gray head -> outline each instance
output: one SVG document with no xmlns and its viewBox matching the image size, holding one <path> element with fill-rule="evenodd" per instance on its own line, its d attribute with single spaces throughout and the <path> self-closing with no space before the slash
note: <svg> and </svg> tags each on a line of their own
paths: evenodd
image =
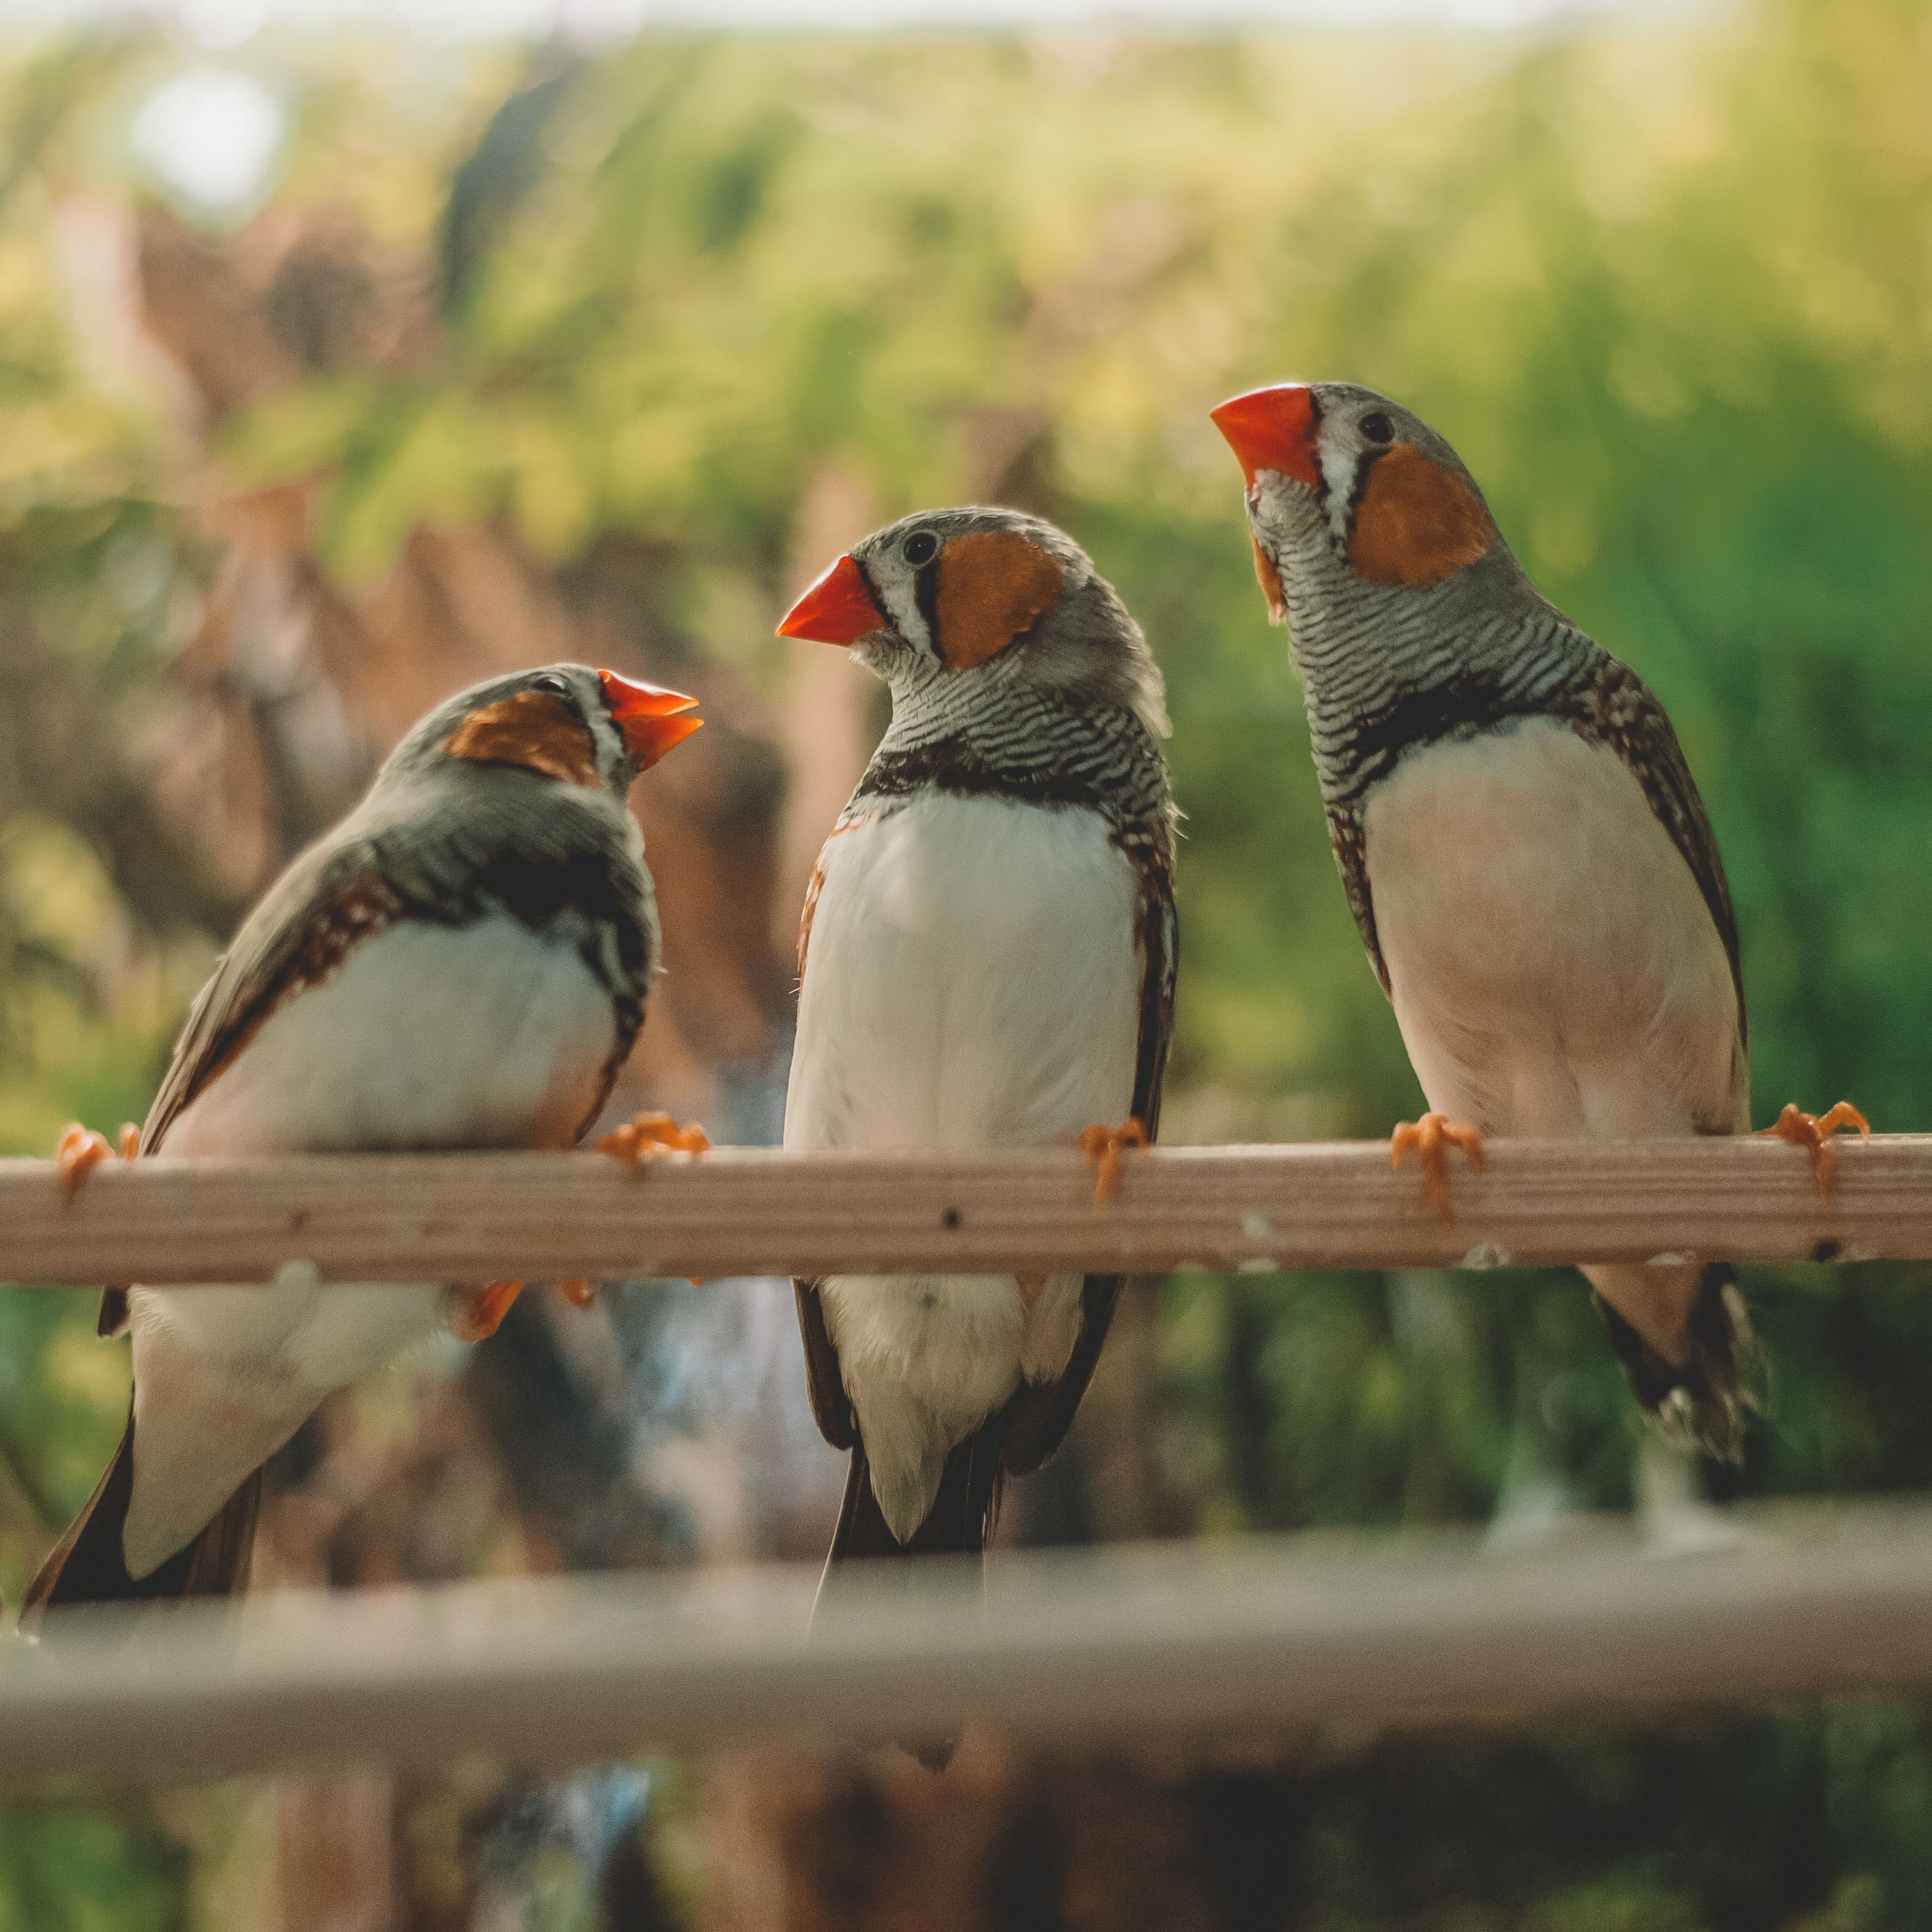
<svg viewBox="0 0 1932 1932">
<path fill-rule="evenodd" d="M 1527 712 L 1582 685 L 1606 654 L 1536 592 L 1502 537 L 1474 481 L 1450 446 L 1412 414 L 1370 390 L 1347 384 L 1281 385 L 1232 398 L 1212 414 L 1242 464 L 1256 568 L 1276 620 L 1289 622 L 1291 653 L 1304 684 L 1316 762 L 1331 812 L 1357 800 L 1421 721 Z"/>
<path fill-rule="evenodd" d="M 690 716 L 699 700 L 681 693 L 627 680 L 611 671 L 563 662 L 478 683 L 442 702 L 415 724 L 387 760 L 379 782 L 431 776 L 451 770 L 449 762 L 526 772 L 541 780 L 608 792 L 622 807 L 634 777 L 701 727 L 701 720 Z"/>
<path fill-rule="evenodd" d="M 872 533 L 842 556 L 796 603 L 778 627 L 780 634 L 844 645 L 896 690 L 950 680 L 962 704 L 977 704 L 992 686 L 1003 683 L 1064 695 L 1082 706 L 1130 710 L 1158 736 L 1168 733 L 1162 677 L 1138 625 L 1078 545 L 1053 525 L 1009 508 L 970 507 L 920 512 Z"/>
<path fill-rule="evenodd" d="M 1374 392 L 1352 384 L 1276 385 L 1233 398 L 1211 413 L 1243 466 L 1257 570 L 1277 622 L 1287 612 L 1282 578 L 1310 575 L 1340 595 L 1358 590 L 1394 593 L 1389 601 L 1405 603 L 1456 582 L 1460 592 L 1479 580 L 1523 582 L 1473 478 L 1448 443 L 1412 413 Z"/>
</svg>

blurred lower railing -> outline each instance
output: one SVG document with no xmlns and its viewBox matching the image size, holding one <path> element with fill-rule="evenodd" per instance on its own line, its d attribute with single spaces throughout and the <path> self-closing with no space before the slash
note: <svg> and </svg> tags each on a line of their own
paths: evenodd
<svg viewBox="0 0 1932 1932">
<path fill-rule="evenodd" d="M 63 1613 L 40 1642 L 0 1640 L 0 1783 L 82 1774 L 122 1781 L 207 1778 L 356 1760 L 440 1765 L 467 1754 L 530 1762 L 889 1736 L 917 1740 L 980 1724 L 1018 1739 L 1215 1741 L 1441 1724 L 1496 1724 L 1614 1706 L 1721 1703 L 1932 1687 L 1932 1511 L 1682 1514 L 1667 1556 L 1629 1521 L 1561 1534 L 1514 1553 L 1454 1538 L 1204 1546 L 994 1559 L 988 1585 L 938 1566 L 864 1565 L 814 1624 L 812 1576 L 794 1573 L 482 1584 L 358 1595 L 268 1594 L 232 1606 Z M 1492 1143 L 1482 1172 L 1452 1154 L 1453 1224 L 1383 1143 L 1166 1149 L 1129 1155 L 1106 1202 L 1076 1150 L 886 1158 L 728 1149 L 627 1166 L 596 1154 L 308 1156 L 256 1161 L 109 1162 L 70 1197 L 46 1162 L 0 1162 L 0 1280 L 32 1284 L 264 1280 L 291 1268 L 336 1282 L 897 1271 L 1226 1270 L 1720 1258 L 1818 1261 L 1932 1257 L 1932 1136 L 1839 1144 L 1828 1200 L 1801 1150 L 1764 1139 Z"/>
<path fill-rule="evenodd" d="M 1504 1550 L 1450 1535 L 1120 1548 L 1090 1555 L 1000 1555 L 986 1583 L 942 1564 L 856 1577 L 812 1624 L 813 1574 L 784 1568 L 671 1578 L 520 1580 L 352 1594 L 267 1594 L 230 1608 L 183 1605 L 160 1615 L 67 1612 L 41 1642 L 0 1646 L 0 1784 L 82 1774 L 124 1784 L 207 1778 L 358 1762 L 442 1767 L 464 1759 L 558 1764 L 649 1754 L 933 1738 L 980 1726 L 1020 1743 L 1153 1744 L 1166 1756 L 1310 1744 L 1332 1754 L 1392 1728 L 1514 1725 L 1570 1713 L 1763 1705 L 1766 1701 L 1932 1688 L 1932 1511 L 1866 1508 L 1693 1514 L 1661 1548 L 1629 1520 L 1604 1521 Z"/>
<path fill-rule="evenodd" d="M 284 1267 L 313 1268 L 322 1280 L 452 1280 L 897 1271 L 1272 1270 L 1393 1266 L 1488 1267 L 1700 1257 L 1771 1261 L 1932 1258 L 1932 1136 L 1838 1142 L 1828 1202 L 1800 1149 L 1766 1138 L 1492 1142 L 1483 1172 L 1452 1152 L 1453 1223 L 1430 1203 L 1414 1159 L 1394 1170 L 1385 1142 L 1166 1148 L 1125 1156 L 1112 1198 L 1096 1207 L 1092 1173 L 1075 1149 L 888 1157 L 734 1149 L 656 1160 L 632 1169 L 596 1154 L 308 1156 L 238 1162 L 152 1160 L 105 1164 L 69 1199 L 46 1162 L 0 1162 L 0 1280 L 34 1284 L 266 1280 Z"/>
</svg>

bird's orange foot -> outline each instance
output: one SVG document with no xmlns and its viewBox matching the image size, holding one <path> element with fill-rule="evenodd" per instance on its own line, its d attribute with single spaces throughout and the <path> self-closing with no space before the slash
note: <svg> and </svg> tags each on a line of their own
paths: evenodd
<svg viewBox="0 0 1932 1932">
<path fill-rule="evenodd" d="M 1400 1123 L 1394 1131 L 1390 1143 L 1391 1167 L 1400 1168 L 1406 1154 L 1413 1149 L 1420 1155 L 1427 1192 L 1446 1223 L 1454 1226 L 1454 1214 L 1447 1170 L 1446 1148 L 1451 1144 L 1462 1150 L 1478 1172 L 1484 1170 L 1486 1158 L 1480 1134 L 1474 1126 L 1452 1121 L 1445 1116 L 1432 1111 L 1412 1123 Z"/>
<path fill-rule="evenodd" d="M 70 1201 L 79 1192 L 94 1168 L 118 1154 L 122 1159 L 131 1161 L 139 1154 L 140 1129 L 131 1123 L 124 1124 L 118 1137 L 118 1148 L 110 1145 L 104 1136 L 76 1123 L 68 1126 L 59 1138 L 56 1156 L 57 1175 L 66 1197 Z"/>
<path fill-rule="evenodd" d="M 525 1286 L 522 1281 L 498 1281 L 484 1284 L 463 1284 L 452 1291 L 451 1331 L 460 1342 L 478 1342 L 494 1334 Z"/>
<path fill-rule="evenodd" d="M 710 1150 L 711 1144 L 704 1129 L 695 1123 L 680 1126 L 668 1112 L 640 1112 L 633 1120 L 597 1138 L 592 1149 L 637 1166 L 652 1158 L 676 1153 L 699 1154 Z"/>
<path fill-rule="evenodd" d="M 1834 1156 L 1830 1137 L 1839 1127 L 1854 1127 L 1864 1140 L 1870 1138 L 1868 1123 L 1861 1112 L 1848 1102 L 1840 1101 L 1820 1117 L 1803 1112 L 1794 1103 L 1786 1103 L 1774 1124 L 1760 1132 L 1761 1135 L 1774 1136 L 1808 1150 L 1813 1174 L 1818 1184 L 1823 1204 L 1830 1204 Z"/>
<path fill-rule="evenodd" d="M 587 1309 L 594 1305 L 596 1298 L 596 1288 L 591 1282 L 584 1278 L 572 1278 L 559 1281 L 556 1286 L 563 1297 L 574 1306 L 580 1309 Z"/>
<path fill-rule="evenodd" d="M 1089 1163 L 1096 1169 L 1094 1204 L 1096 1210 L 1103 1207 L 1111 1197 L 1117 1181 L 1123 1152 L 1128 1149 L 1147 1148 L 1152 1143 L 1144 1125 L 1138 1118 L 1130 1118 L 1117 1128 L 1096 1124 L 1084 1129 L 1077 1142 Z"/>
<path fill-rule="evenodd" d="M 681 1126 L 668 1113 L 656 1112 L 640 1113 L 630 1121 L 598 1137 L 593 1144 L 593 1150 L 613 1156 L 636 1168 L 650 1160 L 676 1153 L 698 1156 L 710 1150 L 712 1144 L 705 1130 L 697 1123 Z M 588 1306 L 594 1295 L 589 1282 L 578 1281 L 560 1284 L 567 1298 L 580 1306 Z M 703 1286 L 703 1278 L 692 1277 L 694 1286 Z"/>
</svg>

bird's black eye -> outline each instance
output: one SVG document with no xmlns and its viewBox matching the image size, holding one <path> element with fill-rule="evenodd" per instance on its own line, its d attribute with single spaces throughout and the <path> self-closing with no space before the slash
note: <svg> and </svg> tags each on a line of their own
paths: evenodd
<svg viewBox="0 0 1932 1932">
<path fill-rule="evenodd" d="M 938 538 L 929 531 L 919 530 L 911 533 L 902 542 L 902 553 L 906 561 L 915 567 L 921 567 L 931 561 L 938 549 Z"/>
<path fill-rule="evenodd" d="M 1394 426 L 1388 415 L 1376 410 L 1361 418 L 1359 425 L 1360 433 L 1366 441 L 1378 445 L 1386 445 L 1393 441 L 1394 433 Z"/>
<path fill-rule="evenodd" d="M 568 684 L 562 676 L 549 673 L 533 680 L 532 689 L 567 697 L 569 694 Z"/>
</svg>

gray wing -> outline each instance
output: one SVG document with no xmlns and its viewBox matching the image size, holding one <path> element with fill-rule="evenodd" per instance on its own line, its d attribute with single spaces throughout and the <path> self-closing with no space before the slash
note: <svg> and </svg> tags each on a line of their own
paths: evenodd
<svg viewBox="0 0 1932 1932">
<path fill-rule="evenodd" d="M 1748 1030 L 1738 928 L 1721 856 L 1699 791 L 1667 716 L 1649 688 L 1634 671 L 1606 653 L 1588 716 L 1574 720 L 1581 733 L 1613 748 L 1638 782 L 1653 812 L 1691 870 L 1726 950 L 1736 993 L 1740 1045 L 1748 1046 Z"/>
<path fill-rule="evenodd" d="M 158 1152 L 170 1124 L 230 1060 L 284 997 L 339 964 L 352 939 L 368 936 L 396 916 L 399 901 L 384 886 L 365 842 L 346 850 L 326 840 L 299 855 L 249 916 L 196 998 L 142 1130 L 139 1152 L 144 1156 Z M 96 1329 L 102 1337 L 119 1334 L 128 1319 L 127 1290 L 117 1286 L 104 1291 Z"/>
<path fill-rule="evenodd" d="M 370 826 L 354 819 L 296 859 L 250 915 L 195 1004 L 142 1132 L 142 1151 L 156 1151 L 172 1122 L 284 998 L 332 974 L 354 946 L 400 920 L 463 926 L 500 907 L 538 931 L 566 912 L 580 915 L 584 962 L 610 994 L 617 1011 L 619 1063 L 634 1041 L 658 950 L 656 916 L 649 875 L 617 844 L 618 832 L 604 817 L 562 795 L 533 793 L 520 774 L 508 773 L 502 791 L 465 807 Z"/>
<path fill-rule="evenodd" d="M 1385 994 L 1392 996 L 1392 982 L 1380 946 L 1366 862 L 1365 833 L 1358 806 L 1352 806 L 1345 811 L 1330 808 L 1326 814 L 1332 851 L 1342 877 L 1348 902 L 1376 976 Z"/>
<path fill-rule="evenodd" d="M 806 1364 L 808 1395 L 814 1418 L 824 1439 L 836 1449 L 850 1449 L 857 1439 L 856 1424 L 850 1401 L 844 1387 L 838 1355 L 825 1322 L 818 1280 L 794 1278 L 795 1297 Z"/>
<path fill-rule="evenodd" d="M 252 912 L 198 996 L 142 1131 L 141 1152 L 158 1152 L 168 1128 L 284 998 L 338 967 L 352 946 L 404 915 L 402 896 L 382 878 L 370 843 L 359 839 L 346 848 L 325 843 L 300 854 Z"/>
<path fill-rule="evenodd" d="M 159 1152 L 172 1124 L 282 1001 L 334 973 L 354 946 L 402 919 L 460 926 L 499 906 L 539 931 L 565 911 L 580 914 L 582 957 L 612 996 L 616 1040 L 597 1104 L 578 1131 L 590 1126 L 641 1028 L 645 999 L 660 948 L 650 876 L 619 842 L 621 824 L 564 794 L 534 791 L 522 774 L 508 772 L 464 809 L 371 824 L 360 813 L 294 860 L 250 914 L 195 1001 L 141 1133 L 141 1154 Z M 124 1290 L 105 1292 L 98 1324 L 101 1334 L 118 1333 L 127 1316 Z"/>
</svg>

